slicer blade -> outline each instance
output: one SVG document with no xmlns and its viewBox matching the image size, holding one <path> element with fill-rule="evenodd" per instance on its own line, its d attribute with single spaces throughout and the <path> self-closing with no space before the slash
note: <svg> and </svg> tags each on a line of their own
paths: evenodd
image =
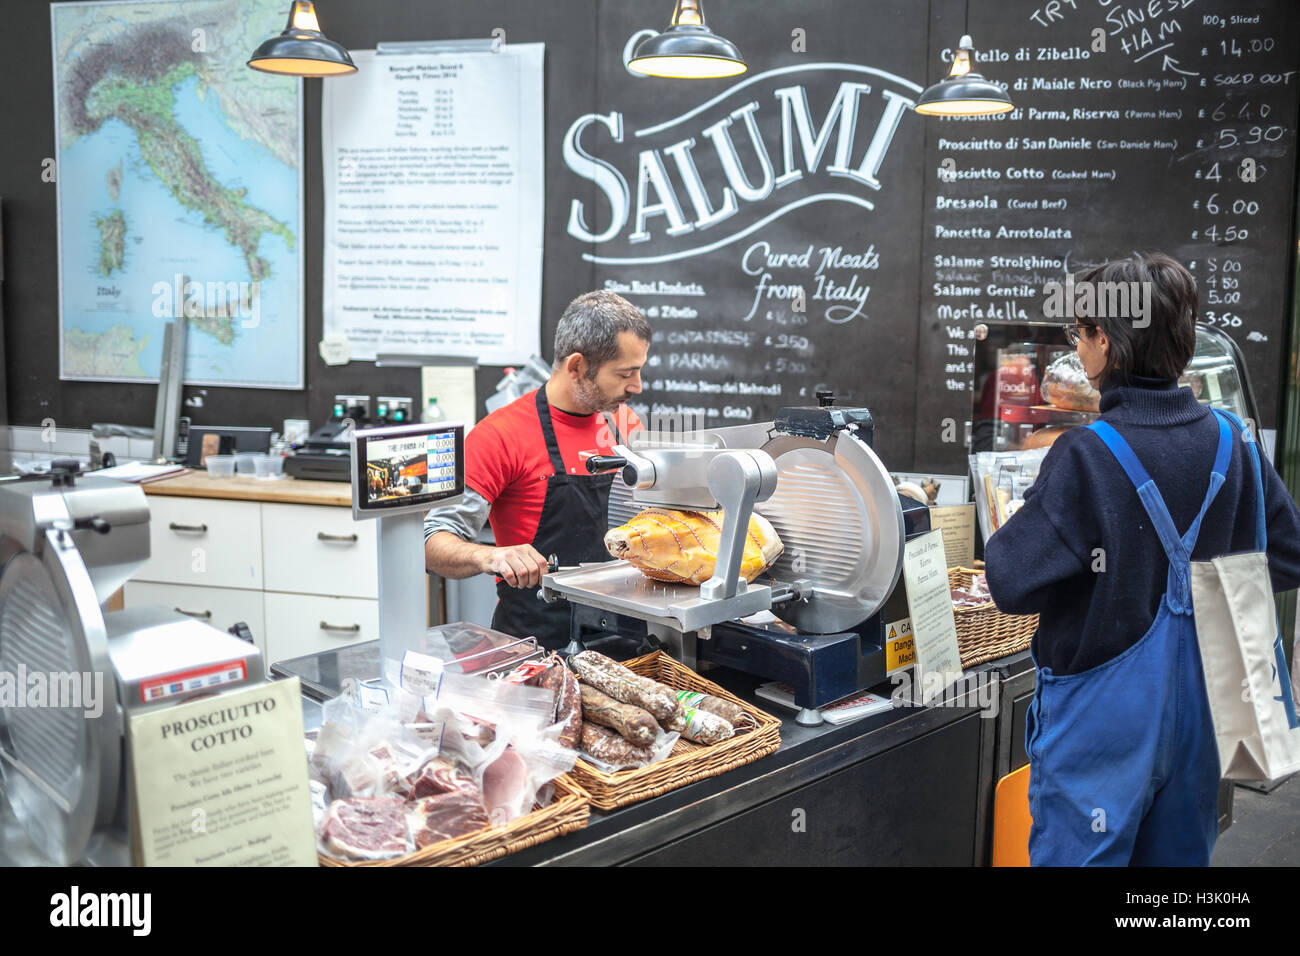
<svg viewBox="0 0 1300 956">
<path fill-rule="evenodd" d="M 813 593 L 806 599 L 789 601 L 772 607 L 772 613 L 805 633 L 833 633 L 852 629 L 875 613 L 890 595 L 901 573 L 905 534 L 902 510 L 886 467 L 866 444 L 843 431 L 826 441 L 780 434 L 762 447 L 776 462 L 779 477 L 775 494 L 754 508 L 771 522 L 784 544 L 783 554 L 766 574 L 779 582 L 810 581 Z"/>
</svg>

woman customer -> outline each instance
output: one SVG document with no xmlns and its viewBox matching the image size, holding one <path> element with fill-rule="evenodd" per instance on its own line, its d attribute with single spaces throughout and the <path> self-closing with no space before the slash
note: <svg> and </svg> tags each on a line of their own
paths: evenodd
<svg viewBox="0 0 1300 956">
<path fill-rule="evenodd" d="M 1105 263 L 1078 276 L 1075 290 L 1116 290 L 1104 283 L 1131 283 L 1128 315 L 1102 314 L 1118 297 L 1094 296 L 1095 307 L 1066 331 L 1092 384 L 1101 390 L 1101 425 L 1071 429 L 1055 441 L 1023 506 L 986 544 L 987 579 L 993 599 L 1004 613 L 1041 615 L 1031 650 L 1038 670 L 1035 697 L 1027 715 L 1026 750 L 1030 760 L 1031 865 L 1207 865 L 1217 837 L 1218 758 L 1186 578 L 1170 565 L 1254 549 L 1257 494 L 1252 462 L 1238 427 L 1199 403 L 1177 380 L 1194 353 L 1197 307 L 1194 277 L 1168 255 L 1153 254 Z M 1275 592 L 1300 587 L 1300 513 L 1266 456 L 1262 455 L 1270 575 Z M 1221 487 L 1211 480 L 1212 469 L 1224 475 Z M 1139 496 L 1146 475 L 1155 486 Z"/>
</svg>

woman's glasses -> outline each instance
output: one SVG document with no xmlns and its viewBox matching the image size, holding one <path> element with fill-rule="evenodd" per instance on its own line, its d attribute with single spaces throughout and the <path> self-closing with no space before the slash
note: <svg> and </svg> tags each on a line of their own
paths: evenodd
<svg viewBox="0 0 1300 956">
<path fill-rule="evenodd" d="M 1084 333 L 1090 332 L 1093 327 L 1087 325 L 1075 324 L 1064 327 L 1065 335 L 1068 342 L 1071 347 L 1077 346 Z"/>
</svg>

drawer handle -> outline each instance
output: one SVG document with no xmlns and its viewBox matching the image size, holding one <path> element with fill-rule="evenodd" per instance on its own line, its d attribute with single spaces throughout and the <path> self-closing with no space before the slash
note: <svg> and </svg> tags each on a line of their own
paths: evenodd
<svg viewBox="0 0 1300 956">
<path fill-rule="evenodd" d="M 345 626 L 341 625 L 332 625 L 322 620 L 320 623 L 320 629 L 324 630 L 341 631 L 355 633 L 360 632 L 360 624 L 354 624 Z"/>
<path fill-rule="evenodd" d="M 212 612 L 208 610 L 202 611 L 191 611 L 178 607 L 174 607 L 174 610 L 182 614 L 195 618 L 203 620 L 210 620 L 212 616 Z"/>
<path fill-rule="evenodd" d="M 326 542 L 336 542 L 355 543 L 359 540 L 357 533 L 345 534 L 330 534 L 323 532 L 317 532 L 317 539 Z"/>
<path fill-rule="evenodd" d="M 169 522 L 169 529 L 179 532 L 188 532 L 205 533 L 209 530 L 207 524 L 191 525 L 181 524 L 174 522 Z"/>
</svg>

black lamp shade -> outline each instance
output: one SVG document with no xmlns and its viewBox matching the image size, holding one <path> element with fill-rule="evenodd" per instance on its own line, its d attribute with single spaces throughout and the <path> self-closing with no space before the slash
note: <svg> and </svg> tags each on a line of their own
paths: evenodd
<svg viewBox="0 0 1300 956">
<path fill-rule="evenodd" d="M 1005 90 L 976 73 L 971 72 L 960 76 L 946 78 L 926 89 L 918 99 L 914 108 L 916 112 L 927 115 L 951 116 L 990 115 L 1009 111 L 1014 108 Z"/>
<path fill-rule="evenodd" d="M 733 76 L 745 72 L 747 67 L 736 46 L 728 40 L 713 33 L 707 26 L 682 24 L 670 27 L 662 33 L 647 38 L 638 44 L 628 65 L 630 70 L 654 76 L 696 78 Z"/>
<path fill-rule="evenodd" d="M 301 11 L 310 15 L 314 24 L 313 4 L 295 2 L 285 30 L 278 36 L 266 40 L 256 49 L 247 64 L 250 68 L 271 74 L 307 77 L 326 77 L 346 75 L 358 72 L 348 52 L 343 46 L 327 38 L 319 31 L 295 25 L 295 18 Z"/>
</svg>

